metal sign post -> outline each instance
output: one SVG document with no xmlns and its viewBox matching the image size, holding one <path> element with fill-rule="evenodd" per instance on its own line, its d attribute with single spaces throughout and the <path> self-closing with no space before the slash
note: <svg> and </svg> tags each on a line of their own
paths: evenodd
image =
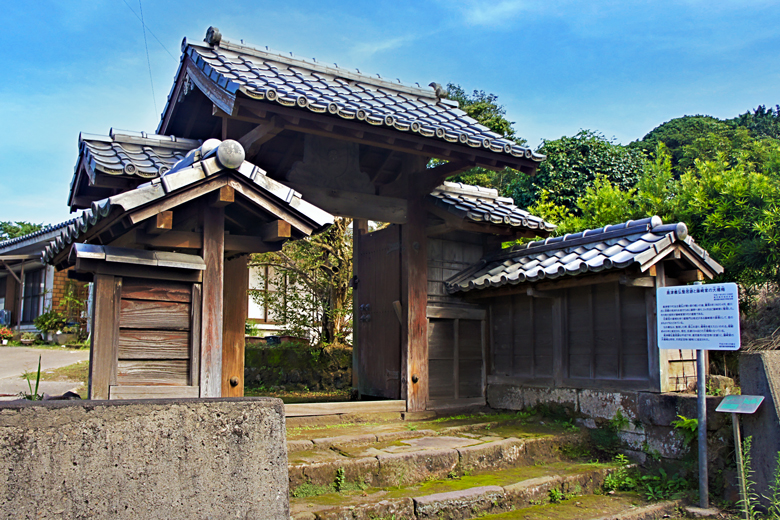
<svg viewBox="0 0 780 520">
<path fill-rule="evenodd" d="M 658 288 L 656 294 L 658 343 L 659 349 L 695 349 L 697 353 L 697 378 L 699 483 L 700 507 L 709 508 L 708 485 L 706 403 L 706 381 L 705 350 L 737 350 L 740 345 L 738 291 L 736 284 L 732 283 L 699 285 Z"/>
<path fill-rule="evenodd" d="M 738 414 L 744 413 L 751 414 L 755 412 L 765 397 L 761 396 L 737 395 L 739 396 L 726 396 L 715 411 L 731 413 L 735 445 L 735 450 L 737 462 L 738 478 L 743 505 L 744 519 L 749 520 L 750 514 L 748 509 L 747 492 L 742 457 L 742 448 Z"/>
</svg>

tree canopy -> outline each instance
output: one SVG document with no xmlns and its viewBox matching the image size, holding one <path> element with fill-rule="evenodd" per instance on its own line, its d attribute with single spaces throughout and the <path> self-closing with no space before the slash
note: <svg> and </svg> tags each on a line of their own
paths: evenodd
<svg viewBox="0 0 780 520">
<path fill-rule="evenodd" d="M 449 83 L 447 87 L 447 97 L 458 102 L 461 110 L 465 111 L 468 115 L 494 132 L 521 145 L 525 145 L 528 141 L 517 136 L 511 122 L 505 117 L 505 108 L 498 104 L 498 96 L 492 93 L 488 94 L 483 91 L 474 90 L 469 96 L 460 85 Z M 480 167 L 476 167 L 452 177 L 448 181 L 482 186 L 497 189 L 501 195 L 507 195 L 509 186 L 524 175 L 516 170 L 508 168 L 500 171 L 496 171 Z"/>
<path fill-rule="evenodd" d="M 38 224 L 22 221 L 18 221 L 14 222 L 10 221 L 0 221 L 0 241 L 19 237 L 38 231 L 44 227 L 44 224 Z"/>
<path fill-rule="evenodd" d="M 641 152 L 613 143 L 600 134 L 589 130 L 583 130 L 574 136 L 545 141 L 538 151 L 547 156 L 534 177 L 523 175 L 517 177 L 509 188 L 509 193 L 520 207 L 527 207 L 538 201 L 543 191 L 547 193 L 546 200 L 565 207 L 575 215 L 580 215 L 582 211 L 577 204 L 578 198 L 601 176 L 622 189 L 626 189 L 636 183 L 644 166 L 644 158 Z"/>
</svg>

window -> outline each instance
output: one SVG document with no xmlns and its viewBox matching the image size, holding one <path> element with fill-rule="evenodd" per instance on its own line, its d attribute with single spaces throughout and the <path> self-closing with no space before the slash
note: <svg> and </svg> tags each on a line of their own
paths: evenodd
<svg viewBox="0 0 780 520">
<path fill-rule="evenodd" d="M 22 303 L 22 323 L 31 323 L 34 319 L 40 315 L 40 309 L 44 291 L 43 284 L 44 269 L 34 271 L 25 273 L 24 282 L 24 287 Z"/>
</svg>

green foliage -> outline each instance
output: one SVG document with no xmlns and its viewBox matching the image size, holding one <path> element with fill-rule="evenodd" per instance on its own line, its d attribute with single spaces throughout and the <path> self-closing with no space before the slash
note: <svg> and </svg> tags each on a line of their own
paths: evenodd
<svg viewBox="0 0 780 520">
<path fill-rule="evenodd" d="M 622 454 L 617 454 L 613 460 L 620 467 L 608 474 L 605 478 L 603 485 L 603 490 L 607 492 L 612 491 L 631 491 L 636 489 L 638 482 L 635 475 L 628 467 L 628 459 Z"/>
<path fill-rule="evenodd" d="M 630 422 L 618 409 L 613 418 L 598 427 L 598 428 L 589 430 L 590 437 L 596 449 L 604 455 L 615 457 L 622 445 L 622 443 L 618 435 L 619 432 L 628 428 Z"/>
<path fill-rule="evenodd" d="M 548 491 L 549 502 L 554 504 L 562 501 L 566 499 L 566 497 L 563 491 L 557 488 L 553 488 Z"/>
<path fill-rule="evenodd" d="M 62 329 L 67 322 L 67 320 L 64 314 L 58 311 L 49 309 L 50 310 L 41 314 L 33 320 L 36 329 L 43 333 L 56 331 Z"/>
<path fill-rule="evenodd" d="M 548 200 L 557 206 L 563 206 L 575 215 L 580 216 L 581 210 L 576 203 L 588 187 L 592 185 L 599 175 L 603 176 L 612 184 L 623 190 L 629 189 L 636 183 L 644 166 L 644 159 L 641 151 L 616 144 L 606 139 L 603 135 L 587 130 L 583 130 L 574 136 L 545 141 L 538 151 L 548 157 L 541 164 L 535 177 L 522 176 L 510 186 L 508 191 L 520 207 L 528 207 L 537 202 L 543 190 L 547 191 Z"/>
<path fill-rule="evenodd" d="M 37 224 L 21 221 L 11 222 L 13 221 L 0 221 L 0 241 L 19 237 L 38 231 L 45 226 L 42 224 Z"/>
<path fill-rule="evenodd" d="M 663 468 L 660 468 L 655 476 L 650 474 L 639 476 L 638 489 L 641 490 L 649 501 L 656 501 L 680 498 L 688 487 L 687 481 L 678 474 L 673 477 L 669 477 Z"/>
<path fill-rule="evenodd" d="M 771 108 L 767 109 L 764 105 L 760 105 L 755 109 L 728 121 L 727 122 L 735 126 L 740 126 L 746 128 L 752 136 L 757 138 L 764 137 L 768 137 L 780 139 L 780 105 L 776 105 L 774 109 Z"/>
<path fill-rule="evenodd" d="M 22 397 L 25 399 L 35 401 L 40 400 L 44 397 L 38 393 L 41 376 L 41 356 L 39 356 L 39 360 L 37 370 L 35 382 L 35 387 L 33 391 L 29 373 L 24 375 L 28 385 L 29 393 L 26 394 L 22 393 Z"/>
<path fill-rule="evenodd" d="M 459 85 L 447 84 L 448 99 L 458 101 L 460 109 L 466 112 L 468 116 L 476 120 L 501 136 L 514 141 L 522 145 L 526 144 L 525 140 L 516 136 L 511 122 L 506 119 L 504 106 L 498 104 L 496 95 L 475 90 L 470 96 Z M 495 171 L 480 167 L 476 167 L 448 179 L 452 182 L 457 182 L 497 189 L 501 195 L 506 195 L 508 187 L 526 176 L 515 170 L 508 168 L 499 171 Z"/>
<path fill-rule="evenodd" d="M 447 98 L 459 102 L 459 108 L 467 113 L 467 115 L 497 133 L 506 138 L 514 140 L 519 144 L 525 144 L 525 139 L 515 139 L 515 131 L 512 127 L 513 122 L 507 121 L 505 108 L 497 103 L 498 96 L 494 94 L 487 94 L 483 91 L 474 90 L 472 94 L 468 95 L 463 88 L 458 85 L 450 83 L 447 87 Z"/>
<path fill-rule="evenodd" d="M 749 131 L 745 128 L 719 120 L 710 116 L 695 115 L 673 119 L 657 127 L 644 136 L 642 140 L 631 143 L 628 147 L 644 151 L 647 156 L 651 155 L 657 148 L 660 143 L 664 143 L 670 152 L 673 170 L 677 177 L 694 166 L 695 160 L 712 160 L 720 153 L 724 153 L 729 157 L 735 157 L 739 152 L 751 139 Z"/>
<path fill-rule="evenodd" d="M 756 506 L 758 499 L 758 495 L 755 490 L 756 483 L 753 479 L 754 471 L 752 467 L 751 451 L 752 445 L 752 435 L 743 440 L 741 448 L 742 452 L 742 472 L 746 491 L 746 495 L 739 500 L 738 504 L 741 508 L 751 520 L 755 520 L 758 514 Z"/>
<path fill-rule="evenodd" d="M 685 445 L 690 446 L 694 440 L 698 439 L 698 419 L 694 418 L 688 418 L 678 414 L 679 419 L 671 422 L 671 426 L 682 434 Z"/>
<path fill-rule="evenodd" d="M 773 520 L 780 520 L 780 452 L 778 452 L 772 481 L 769 485 L 769 495 L 764 495 L 764 497 L 768 502 L 768 517 Z"/>
<path fill-rule="evenodd" d="M 343 467 L 339 467 L 336 472 L 334 487 L 337 492 L 341 492 L 346 484 L 345 471 Z"/>
<path fill-rule="evenodd" d="M 313 484 L 310 482 L 306 482 L 291 490 L 290 494 L 294 497 L 301 498 L 314 497 L 332 492 L 332 486 Z"/>
</svg>

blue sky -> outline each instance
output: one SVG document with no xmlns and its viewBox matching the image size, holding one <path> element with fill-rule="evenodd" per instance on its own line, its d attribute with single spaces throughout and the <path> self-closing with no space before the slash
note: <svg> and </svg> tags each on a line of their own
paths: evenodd
<svg viewBox="0 0 780 520">
<path fill-rule="evenodd" d="M 106 134 L 110 128 L 155 131 L 176 70 L 182 37 L 201 41 L 209 24 L 219 27 L 225 38 L 353 68 L 410 83 L 458 83 L 467 90 L 481 89 L 498 95 L 517 131 L 533 145 L 589 128 L 625 144 L 642 136 L 664 121 L 687 114 L 707 114 L 726 119 L 761 104 L 780 104 L 777 86 L 780 82 L 780 3 L 765 1 L 669 1 L 463 0 L 344 2 L 301 1 L 269 2 L 264 0 L 222 2 L 141 0 L 147 33 L 153 95 L 137 0 L 40 0 L 36 2 L 3 2 L 0 39 L 4 51 L 0 79 L 0 187 L 0 219 L 54 223 L 70 217 L 65 202 L 76 158 L 79 131 Z"/>
</svg>

